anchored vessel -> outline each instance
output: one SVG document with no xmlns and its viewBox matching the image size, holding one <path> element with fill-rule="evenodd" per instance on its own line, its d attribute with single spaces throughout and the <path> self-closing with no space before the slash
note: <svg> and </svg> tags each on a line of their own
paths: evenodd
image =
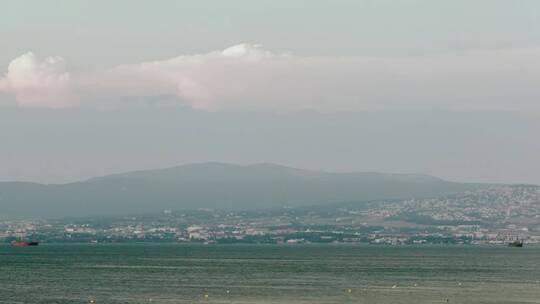
<svg viewBox="0 0 540 304">
<path fill-rule="evenodd" d="M 523 241 L 519 240 L 515 240 L 515 241 L 509 243 L 508 246 L 511 247 L 523 247 Z"/>
<path fill-rule="evenodd" d="M 39 244 L 38 242 L 20 241 L 12 241 L 11 244 L 11 246 L 19 247 L 22 246 L 38 246 Z"/>
</svg>

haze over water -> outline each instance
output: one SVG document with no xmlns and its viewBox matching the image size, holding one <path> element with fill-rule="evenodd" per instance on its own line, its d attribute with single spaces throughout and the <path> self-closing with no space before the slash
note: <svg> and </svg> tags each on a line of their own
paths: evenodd
<svg viewBox="0 0 540 304">
<path fill-rule="evenodd" d="M 0 247 L 0 303 L 115 303 L 357 303 L 540 303 L 540 247 L 518 248 L 474 246 L 380 246 L 252 245 L 187 245 L 127 244 L 123 245 L 45 245 L 33 248 Z"/>
</svg>

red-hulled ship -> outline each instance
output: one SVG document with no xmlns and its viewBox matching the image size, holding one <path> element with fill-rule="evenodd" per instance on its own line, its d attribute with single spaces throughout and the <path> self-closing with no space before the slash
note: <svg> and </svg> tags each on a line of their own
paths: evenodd
<svg viewBox="0 0 540 304">
<path fill-rule="evenodd" d="M 38 242 L 20 241 L 12 241 L 11 244 L 11 246 L 19 247 L 24 246 L 38 246 L 39 244 Z"/>
</svg>

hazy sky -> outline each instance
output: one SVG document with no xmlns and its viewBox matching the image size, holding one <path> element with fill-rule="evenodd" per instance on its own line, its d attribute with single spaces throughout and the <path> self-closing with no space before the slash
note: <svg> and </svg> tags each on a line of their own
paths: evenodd
<svg viewBox="0 0 540 304">
<path fill-rule="evenodd" d="M 62 182 L 125 170 L 160 167 L 197 161 L 270 162 L 315 169 L 428 173 L 453 180 L 540 183 L 540 85 L 540 1 L 463 1 L 409 0 L 335 1 L 317 0 L 295 1 L 5 1 L 0 6 L 0 180 L 29 180 L 45 182 Z"/>
</svg>

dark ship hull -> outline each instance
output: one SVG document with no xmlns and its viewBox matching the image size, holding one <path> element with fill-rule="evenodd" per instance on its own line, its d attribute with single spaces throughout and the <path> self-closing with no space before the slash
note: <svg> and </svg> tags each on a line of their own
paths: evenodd
<svg viewBox="0 0 540 304">
<path fill-rule="evenodd" d="M 38 242 L 34 242 L 20 241 L 13 241 L 12 243 L 11 241 L 11 246 L 17 247 L 34 246 L 38 246 L 39 244 Z"/>
<path fill-rule="evenodd" d="M 510 243 L 507 245 L 510 247 L 523 247 L 523 241 L 514 241 Z"/>
</svg>

